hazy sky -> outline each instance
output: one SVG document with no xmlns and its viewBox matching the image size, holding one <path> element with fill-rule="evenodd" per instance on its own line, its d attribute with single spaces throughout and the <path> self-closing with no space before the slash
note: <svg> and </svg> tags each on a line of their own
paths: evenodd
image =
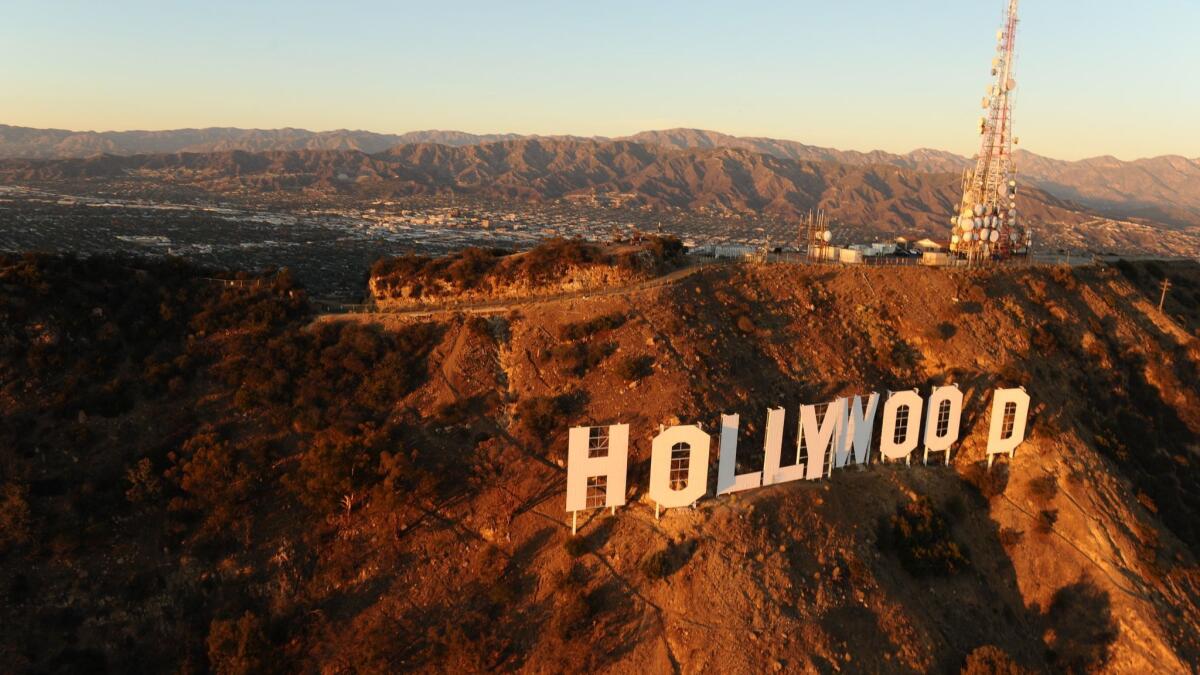
<svg viewBox="0 0 1200 675">
<path fill-rule="evenodd" d="M 1 0 L 0 22 L 0 123 L 75 129 L 158 129 L 202 126 L 349 128 L 394 132 L 433 128 L 483 132 L 621 135 L 647 129 L 683 126 L 792 139 L 845 149 L 904 151 L 928 146 L 970 154 L 976 151 L 976 126 L 1002 12 L 1002 0 L 659 1 L 500 0 L 344 1 Z M 1200 92 L 1194 70 L 1200 62 L 1200 0 L 1025 0 L 1018 40 L 1016 131 L 1026 149 L 1067 159 L 1111 153 L 1125 159 L 1162 154 L 1200 155 Z"/>
</svg>

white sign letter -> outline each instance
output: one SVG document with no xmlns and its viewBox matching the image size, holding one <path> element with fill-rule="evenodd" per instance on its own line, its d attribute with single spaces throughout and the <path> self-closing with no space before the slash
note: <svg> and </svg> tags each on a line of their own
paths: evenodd
<svg viewBox="0 0 1200 675">
<path fill-rule="evenodd" d="M 649 495 L 659 506 L 671 508 L 688 506 L 703 497 L 707 490 L 708 467 L 711 438 L 696 425 L 673 426 L 660 432 L 652 441 L 651 469 Z"/>
<path fill-rule="evenodd" d="M 916 390 L 890 393 L 889 397 L 884 406 L 880 448 L 882 456 L 887 459 L 908 459 L 911 453 L 917 446 L 920 439 L 920 424 L 923 402 Z"/>
<path fill-rule="evenodd" d="M 798 435 L 798 455 L 802 447 L 806 450 L 807 457 L 806 478 L 810 480 L 820 479 L 825 474 L 825 459 L 832 446 L 836 450 L 836 443 L 841 434 L 845 419 L 846 399 L 840 398 L 835 401 L 827 404 L 825 413 L 818 426 L 816 405 L 801 405 Z"/>
<path fill-rule="evenodd" d="M 959 440 L 963 400 L 963 393 L 955 386 L 936 387 L 929 397 L 924 432 L 924 463 L 927 463 L 930 452 L 946 452 L 945 464 L 949 465 L 951 447 Z"/>
<path fill-rule="evenodd" d="M 736 474 L 736 461 L 739 424 L 740 420 L 739 415 L 721 415 L 720 453 L 717 486 L 717 494 L 721 495 L 756 488 L 761 485 L 762 477 L 762 472 L 752 472 L 740 475 Z"/>
<path fill-rule="evenodd" d="M 835 460 L 834 468 L 842 468 L 848 464 L 852 445 L 855 464 L 864 465 L 868 463 L 875 416 L 879 400 L 879 393 L 871 393 L 868 400 L 866 412 L 863 411 L 861 396 L 856 396 L 846 412 L 847 418 L 839 437 Z"/>
<path fill-rule="evenodd" d="M 605 427 L 574 427 L 569 430 L 569 441 L 566 510 L 570 512 L 602 507 L 617 507 L 625 504 L 629 426 L 624 423 Z"/>
<path fill-rule="evenodd" d="M 804 478 L 804 465 L 795 463 L 781 467 L 781 456 L 784 426 L 786 415 L 784 408 L 776 408 L 768 411 L 764 448 L 765 452 L 763 475 L 763 485 L 779 484 Z"/>
<path fill-rule="evenodd" d="M 996 454 L 1007 454 L 1011 459 L 1015 454 L 1015 449 L 1024 441 L 1030 402 L 1030 398 L 1023 388 L 996 390 L 993 398 L 987 451 L 989 469 Z"/>
</svg>

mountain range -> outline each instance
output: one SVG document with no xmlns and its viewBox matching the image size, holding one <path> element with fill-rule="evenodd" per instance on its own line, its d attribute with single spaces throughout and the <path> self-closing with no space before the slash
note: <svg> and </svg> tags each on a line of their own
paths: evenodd
<svg viewBox="0 0 1200 675">
<path fill-rule="evenodd" d="M 12 183 L 82 183 L 141 194 L 166 186 L 198 190 L 209 194 L 270 193 L 386 198 L 453 193 L 508 199 L 537 201 L 618 193 L 635 205 L 744 215 L 759 214 L 792 220 L 820 207 L 845 224 L 866 224 L 875 233 L 908 232 L 939 235 L 958 200 L 959 176 L 949 173 L 926 173 L 886 164 L 854 164 L 790 159 L 736 147 L 678 148 L 627 141 L 524 139 L 455 147 L 431 143 L 400 145 L 375 154 L 348 150 L 230 151 L 123 156 L 101 155 L 81 159 L 0 161 L 0 178 Z M 1040 221 L 1077 225 L 1097 217 L 1075 205 L 1034 188 L 1023 191 L 1021 209 Z"/>
<path fill-rule="evenodd" d="M 153 131 L 85 132 L 0 125 L 0 158 L 84 158 L 99 154 L 126 155 L 173 153 L 206 153 L 230 151 L 265 152 L 315 150 L 340 150 L 376 154 L 399 146 L 429 144 L 462 147 L 530 139 L 583 142 L 628 141 L 646 145 L 698 150 L 734 148 L 791 160 L 861 166 L 886 165 L 926 173 L 959 173 L 971 164 L 971 159 L 941 150 L 919 149 L 906 154 L 836 150 L 786 140 L 758 137 L 742 137 L 695 129 L 675 129 L 643 132 L 618 139 L 569 136 L 525 136 L 514 134 L 474 134 L 456 131 L 420 131 L 401 134 L 385 134 L 355 130 L 316 132 L 291 128 L 267 130 L 220 128 Z M 1144 218 L 1171 227 L 1200 226 L 1200 158 L 1165 156 L 1128 161 L 1106 156 L 1074 161 L 1056 160 L 1019 149 L 1017 156 L 1018 171 L 1024 180 L 1058 198 L 1070 200 L 1113 218 Z"/>
</svg>

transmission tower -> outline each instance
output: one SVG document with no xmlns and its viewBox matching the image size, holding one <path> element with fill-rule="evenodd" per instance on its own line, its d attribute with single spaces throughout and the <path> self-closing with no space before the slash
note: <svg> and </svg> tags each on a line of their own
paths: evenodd
<svg viewBox="0 0 1200 675">
<path fill-rule="evenodd" d="M 820 209 L 809 211 L 801 224 L 802 235 L 806 242 L 807 257 L 811 260 L 817 260 L 824 261 L 827 257 L 827 250 L 832 239 L 832 234 L 829 215 Z"/>
<path fill-rule="evenodd" d="M 991 74 L 994 80 L 982 102 L 985 113 L 980 120 L 981 147 L 973 170 L 968 169 L 963 176 L 963 194 L 958 213 L 952 220 L 951 249 L 974 263 L 1007 258 L 1030 245 L 1030 232 L 1019 223 L 1016 207 L 1016 172 L 1012 154 L 1013 145 L 1017 142 L 1013 135 L 1013 102 L 1015 87 L 1015 41 L 1018 22 L 1018 0 L 1008 0 L 1003 27 L 997 34 L 997 53 L 992 62 Z"/>
</svg>

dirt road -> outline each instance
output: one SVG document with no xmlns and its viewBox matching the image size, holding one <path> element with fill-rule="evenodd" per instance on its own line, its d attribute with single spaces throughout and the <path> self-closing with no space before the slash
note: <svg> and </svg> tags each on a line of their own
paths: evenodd
<svg viewBox="0 0 1200 675">
<path fill-rule="evenodd" d="M 440 315 L 459 313 L 478 315 L 503 313 L 519 307 L 571 299 L 584 299 L 629 294 L 660 287 L 674 283 L 718 263 L 707 262 L 688 266 L 664 275 L 633 284 L 565 293 L 500 300 L 483 303 L 448 304 L 435 307 L 403 310 L 328 312 L 321 315 L 322 319 L 328 320 L 349 319 L 377 319 L 381 317 L 422 319 Z"/>
</svg>

